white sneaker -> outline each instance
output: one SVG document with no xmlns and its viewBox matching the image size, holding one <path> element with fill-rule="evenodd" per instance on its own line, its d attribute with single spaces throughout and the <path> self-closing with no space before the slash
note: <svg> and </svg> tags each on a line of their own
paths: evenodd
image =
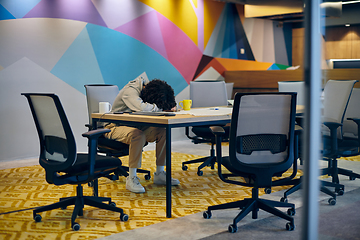
<svg viewBox="0 0 360 240">
<path fill-rule="evenodd" d="M 140 179 L 136 176 L 135 176 L 131 178 L 130 177 L 129 175 L 126 179 L 126 189 L 132 192 L 137 193 L 143 193 L 145 192 L 145 188 L 141 185 L 139 181 Z"/>
<path fill-rule="evenodd" d="M 166 172 L 164 171 L 162 171 L 158 173 L 155 172 L 154 175 L 154 181 L 153 179 L 154 184 L 162 185 L 166 185 Z M 171 178 L 171 185 L 175 186 L 180 184 L 179 180 L 177 179 Z"/>
</svg>

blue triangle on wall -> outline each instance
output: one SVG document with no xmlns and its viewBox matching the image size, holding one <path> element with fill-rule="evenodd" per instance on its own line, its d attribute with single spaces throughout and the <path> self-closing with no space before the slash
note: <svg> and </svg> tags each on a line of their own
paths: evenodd
<svg viewBox="0 0 360 240">
<path fill-rule="evenodd" d="M 1 5 L 0 6 L 0 20 L 16 19 L 10 12 Z"/>
<path fill-rule="evenodd" d="M 225 58 L 239 59 L 248 60 L 255 60 L 254 56 L 247 38 L 242 24 L 240 20 L 240 17 L 234 4 L 230 3 L 227 3 L 226 10 L 226 24 L 225 28 L 226 28 L 224 36 L 223 45 L 223 49 L 222 57 Z M 241 49 L 244 49 L 244 54 L 241 53 Z"/>
</svg>

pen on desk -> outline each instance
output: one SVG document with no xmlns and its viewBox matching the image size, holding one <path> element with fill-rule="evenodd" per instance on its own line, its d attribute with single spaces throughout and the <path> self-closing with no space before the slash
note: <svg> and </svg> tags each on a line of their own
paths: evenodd
<svg viewBox="0 0 360 240">
<path fill-rule="evenodd" d="M 219 110 L 219 108 L 210 108 L 210 110 Z"/>
</svg>

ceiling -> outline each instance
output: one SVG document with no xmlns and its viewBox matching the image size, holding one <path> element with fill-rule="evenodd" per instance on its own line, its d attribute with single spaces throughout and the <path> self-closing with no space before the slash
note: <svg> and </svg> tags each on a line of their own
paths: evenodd
<svg viewBox="0 0 360 240">
<path fill-rule="evenodd" d="M 270 9 L 277 6 L 281 7 L 296 8 L 297 10 L 293 12 L 284 14 L 265 14 L 255 17 L 265 19 L 282 22 L 302 22 L 304 17 L 303 10 L 304 0 L 214 0 L 216 1 L 233 3 L 245 5 L 252 5 L 255 7 L 259 7 L 261 6 L 266 9 Z M 325 26 L 339 26 L 347 24 L 345 23 L 356 24 L 360 24 L 360 19 L 359 15 L 360 11 L 360 3 L 347 4 L 345 3 L 353 0 L 343 0 L 341 5 L 334 16 L 331 12 L 329 17 L 328 15 L 325 20 Z M 340 1 L 332 0 L 328 0 L 324 2 L 340 3 Z M 330 8 L 326 8 L 327 11 Z"/>
</svg>

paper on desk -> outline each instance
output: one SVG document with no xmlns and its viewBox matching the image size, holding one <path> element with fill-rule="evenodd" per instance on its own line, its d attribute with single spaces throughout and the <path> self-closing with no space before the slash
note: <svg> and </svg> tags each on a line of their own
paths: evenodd
<svg viewBox="0 0 360 240">
<path fill-rule="evenodd" d="M 195 108 L 188 111 L 181 110 L 178 112 L 175 113 L 178 114 L 189 114 L 195 116 L 207 116 L 224 115 L 228 115 L 232 113 L 232 108 L 224 107 L 216 107 L 214 108 Z"/>
</svg>

